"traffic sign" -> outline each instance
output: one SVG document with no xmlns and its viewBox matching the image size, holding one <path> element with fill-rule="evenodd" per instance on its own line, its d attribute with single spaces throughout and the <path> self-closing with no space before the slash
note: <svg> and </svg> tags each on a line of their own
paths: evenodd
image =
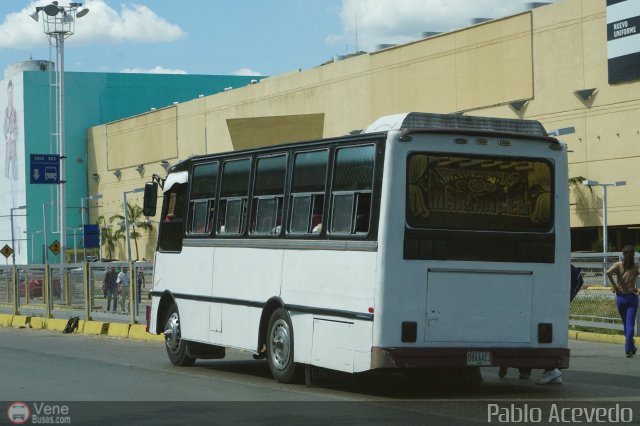
<svg viewBox="0 0 640 426">
<path fill-rule="evenodd" d="M 52 154 L 30 154 L 30 184 L 56 184 L 60 183 L 60 156 Z"/>
<path fill-rule="evenodd" d="M 49 245 L 49 249 L 54 255 L 58 255 L 59 254 L 61 250 L 61 246 L 59 242 L 56 239 L 54 242 Z"/>
<path fill-rule="evenodd" d="M 98 225 L 94 225 L 88 224 L 89 225 L 84 225 L 84 229 L 83 246 L 85 248 L 99 248 L 99 229 Z"/>
<path fill-rule="evenodd" d="M 0 253 L 4 255 L 5 258 L 9 258 L 13 253 L 13 249 L 9 246 L 6 243 L 2 249 L 0 249 Z"/>
</svg>

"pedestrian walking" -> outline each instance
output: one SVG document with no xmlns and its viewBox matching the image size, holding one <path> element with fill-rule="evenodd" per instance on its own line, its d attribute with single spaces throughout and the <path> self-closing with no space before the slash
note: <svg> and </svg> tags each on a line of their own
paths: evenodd
<svg viewBox="0 0 640 426">
<path fill-rule="evenodd" d="M 121 313 L 128 313 L 129 309 L 128 303 L 130 288 L 130 282 L 129 275 L 127 267 L 123 267 L 121 271 L 117 277 L 117 285 L 119 296 L 120 294 Z"/>
<path fill-rule="evenodd" d="M 107 271 L 104 278 L 103 285 L 103 289 L 106 293 L 107 301 L 107 312 L 111 310 L 111 302 L 113 298 L 113 312 L 117 311 L 117 273 L 114 267 L 109 267 Z"/>
<path fill-rule="evenodd" d="M 140 304 L 142 290 L 145 284 L 145 282 L 144 267 L 140 267 L 137 273 L 137 283 L 136 302 Z"/>
<path fill-rule="evenodd" d="M 640 267 L 634 260 L 635 254 L 634 247 L 630 245 L 626 245 L 622 250 L 623 260 L 615 263 L 607 270 L 607 277 L 612 287 L 612 292 L 616 293 L 616 303 L 618 311 L 622 321 L 625 338 L 625 352 L 627 359 L 632 357 L 636 354 L 637 349 L 634 343 L 634 330 L 638 306 L 638 297 L 640 290 L 635 286 L 636 279 L 640 273 Z"/>
</svg>

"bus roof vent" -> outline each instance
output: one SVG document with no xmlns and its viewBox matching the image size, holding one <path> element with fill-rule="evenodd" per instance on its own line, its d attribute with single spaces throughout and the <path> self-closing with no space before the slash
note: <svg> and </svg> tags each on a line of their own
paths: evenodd
<svg viewBox="0 0 640 426">
<path fill-rule="evenodd" d="M 508 133 L 525 134 L 539 136 L 549 136 L 540 122 L 533 120 L 469 116 L 458 114 L 438 114 L 430 113 L 412 112 L 382 117 L 377 120 L 368 127 L 363 133 L 367 133 L 403 129 L 450 129 L 490 131 Z"/>
</svg>

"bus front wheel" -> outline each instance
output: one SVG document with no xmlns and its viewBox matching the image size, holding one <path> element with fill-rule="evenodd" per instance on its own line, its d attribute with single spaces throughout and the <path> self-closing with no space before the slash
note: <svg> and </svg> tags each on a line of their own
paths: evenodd
<svg viewBox="0 0 640 426">
<path fill-rule="evenodd" d="M 167 312 L 164 332 L 165 340 L 165 344 L 168 356 L 172 364 L 179 366 L 189 366 L 193 365 L 196 359 L 188 355 L 187 350 L 188 342 L 181 339 L 180 324 L 180 318 L 177 305 L 174 302 L 169 308 Z"/>
<path fill-rule="evenodd" d="M 290 383 L 297 378 L 298 365 L 294 362 L 294 345 L 293 328 L 288 314 L 284 309 L 278 308 L 273 313 L 270 318 L 268 326 L 267 345 L 267 356 L 269 367 L 274 378 L 281 383 Z"/>
</svg>

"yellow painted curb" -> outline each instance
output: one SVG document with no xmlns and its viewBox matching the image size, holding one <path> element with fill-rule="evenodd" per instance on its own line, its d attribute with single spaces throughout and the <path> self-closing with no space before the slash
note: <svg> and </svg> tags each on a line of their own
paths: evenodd
<svg viewBox="0 0 640 426">
<path fill-rule="evenodd" d="M 67 319 L 61 319 L 51 318 L 47 320 L 46 325 L 47 330 L 59 331 L 63 331 L 67 325 L 68 321 Z"/>
<path fill-rule="evenodd" d="M 126 323 L 110 323 L 108 329 L 107 335 L 110 337 L 128 337 L 129 333 L 130 324 Z"/>
<path fill-rule="evenodd" d="M 30 324 L 31 328 L 36 329 L 43 330 L 41 329 L 46 329 L 47 323 L 47 319 L 42 317 L 31 317 L 30 322 Z"/>
<path fill-rule="evenodd" d="M 84 334 L 95 335 L 99 335 L 106 334 L 109 327 L 108 323 L 96 321 L 84 321 L 84 324 L 82 332 Z"/>
<path fill-rule="evenodd" d="M 577 340 L 578 331 L 574 330 L 569 330 L 568 333 L 568 338 L 571 340 Z"/>
<path fill-rule="evenodd" d="M 29 325 L 31 316 L 29 317 L 21 315 L 14 315 L 11 324 L 11 326 L 16 327 L 26 327 Z"/>
<path fill-rule="evenodd" d="M 582 332 L 578 331 L 576 339 L 579 340 L 584 340 L 598 342 L 617 344 L 625 344 L 625 337 L 621 335 L 602 334 L 596 333 L 586 332 Z"/>
<path fill-rule="evenodd" d="M 11 326 L 12 323 L 13 315 L 9 314 L 0 314 L 0 326 Z"/>
<path fill-rule="evenodd" d="M 84 327 L 87 322 L 86 320 L 79 320 L 78 325 L 78 327 L 76 331 L 74 332 L 79 333 L 83 333 Z"/>
<path fill-rule="evenodd" d="M 130 327 L 129 332 L 129 338 L 140 340 L 153 341 L 164 342 L 164 335 L 159 335 L 151 334 L 146 331 L 146 325 L 142 324 L 135 324 Z"/>
</svg>

